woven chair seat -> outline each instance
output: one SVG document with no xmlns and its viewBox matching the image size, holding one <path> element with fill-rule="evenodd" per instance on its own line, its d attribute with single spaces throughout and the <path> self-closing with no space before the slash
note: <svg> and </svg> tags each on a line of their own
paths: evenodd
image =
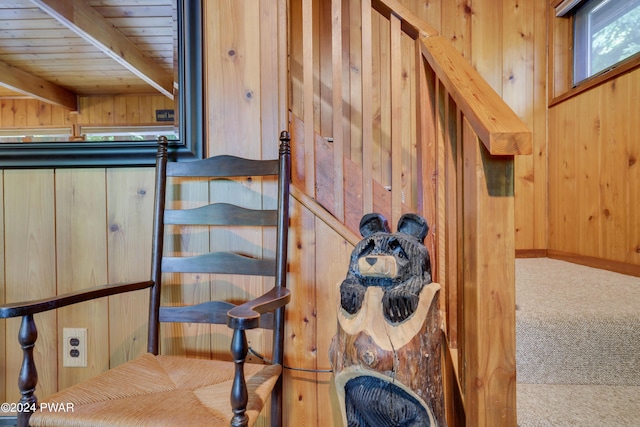
<svg viewBox="0 0 640 427">
<path fill-rule="evenodd" d="M 42 402 L 62 404 L 65 409 L 73 409 L 73 417 L 69 413 L 41 410 L 35 412 L 30 419 L 31 426 L 190 426 L 229 426 L 232 415 L 229 399 L 235 365 L 231 362 L 145 354 L 137 359 L 110 370 L 88 381 L 66 389 L 47 398 Z M 265 365 L 245 364 L 249 397 L 247 412 L 250 426 L 254 424 L 272 389 L 282 369 L 280 365 Z"/>
</svg>

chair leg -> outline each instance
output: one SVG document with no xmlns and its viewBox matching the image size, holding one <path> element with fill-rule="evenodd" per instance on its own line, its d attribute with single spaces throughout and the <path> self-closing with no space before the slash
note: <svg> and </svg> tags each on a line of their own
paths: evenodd
<svg viewBox="0 0 640 427">
<path fill-rule="evenodd" d="M 32 315 L 24 315 L 22 320 L 18 338 L 20 344 L 23 351 L 23 359 L 18 382 L 20 392 L 22 396 L 19 402 L 18 407 L 19 411 L 17 415 L 18 426 L 28 426 L 31 414 L 35 411 L 37 403 L 37 399 L 34 393 L 37 383 L 37 372 L 33 355 L 33 351 L 37 337 L 37 329 Z"/>
<path fill-rule="evenodd" d="M 282 427 L 283 416 L 282 411 L 282 383 L 283 379 L 282 374 L 278 379 L 273 391 L 271 395 L 271 427 Z"/>
<path fill-rule="evenodd" d="M 236 329 L 234 332 L 231 345 L 231 352 L 235 366 L 235 371 L 231 393 L 231 404 L 234 415 L 230 423 L 231 427 L 246 427 L 248 423 L 248 417 L 246 414 L 246 409 L 248 401 L 248 395 L 246 383 L 244 375 L 244 364 L 248 350 L 248 345 L 245 332 L 244 330 Z"/>
</svg>

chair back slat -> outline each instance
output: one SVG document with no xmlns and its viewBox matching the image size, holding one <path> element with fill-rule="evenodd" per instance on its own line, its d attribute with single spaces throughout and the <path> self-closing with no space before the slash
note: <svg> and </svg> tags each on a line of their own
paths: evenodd
<svg viewBox="0 0 640 427">
<path fill-rule="evenodd" d="M 223 155 L 191 162 L 171 162 L 167 163 L 167 176 L 172 177 L 186 176 L 193 177 L 227 177 L 250 176 L 261 176 L 278 175 L 278 160 L 257 160 L 241 158 L 234 156 Z"/>
<path fill-rule="evenodd" d="M 211 301 L 200 304 L 187 306 L 166 306 L 160 307 L 160 322 L 197 323 L 226 324 L 228 319 L 227 312 L 236 306 L 226 301 Z M 265 313 L 260 316 L 260 327 L 264 329 L 273 329 L 273 312 Z"/>
<path fill-rule="evenodd" d="M 165 225 L 169 224 L 192 225 L 223 225 L 262 226 L 277 226 L 277 210 L 258 210 L 248 209 L 231 204 L 225 203 L 217 203 L 191 209 L 173 210 L 165 210 L 164 221 Z"/>
<path fill-rule="evenodd" d="M 227 312 L 236 306 L 234 304 L 224 301 L 209 301 L 201 304 L 186 306 L 166 306 L 160 307 L 160 322 L 177 322 L 200 323 L 226 324 L 227 320 Z"/>
<path fill-rule="evenodd" d="M 275 260 L 271 259 L 261 259 L 249 257 L 230 252 L 214 252 L 190 257 L 164 257 L 162 261 L 162 268 L 164 272 L 171 273 L 197 273 L 220 274 L 237 274 L 257 276 L 275 276 Z"/>
</svg>

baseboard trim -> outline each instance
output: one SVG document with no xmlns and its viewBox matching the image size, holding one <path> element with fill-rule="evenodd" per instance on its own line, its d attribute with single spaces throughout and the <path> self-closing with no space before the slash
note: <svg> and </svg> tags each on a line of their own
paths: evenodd
<svg viewBox="0 0 640 427">
<path fill-rule="evenodd" d="M 515 251 L 515 257 L 518 258 L 543 258 L 547 257 L 547 250 L 545 249 L 519 249 Z"/>
<path fill-rule="evenodd" d="M 636 265 L 622 262 L 603 259 L 548 249 L 526 249 L 524 250 L 516 250 L 515 258 L 531 258 L 546 257 L 574 263 L 600 269 L 611 271 L 636 277 L 640 277 L 640 265 Z"/>
</svg>

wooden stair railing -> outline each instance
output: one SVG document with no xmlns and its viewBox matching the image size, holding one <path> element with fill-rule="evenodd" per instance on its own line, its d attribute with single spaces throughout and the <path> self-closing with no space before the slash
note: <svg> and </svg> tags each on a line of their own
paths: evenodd
<svg viewBox="0 0 640 427">
<path fill-rule="evenodd" d="M 428 220 L 432 230 L 426 243 L 431 254 L 434 279 L 443 286 L 441 306 L 447 339 L 446 366 L 447 417 L 449 425 L 516 426 L 515 388 L 514 155 L 531 154 L 531 131 L 445 38 L 396 0 L 330 1 L 317 8 L 311 0 L 291 3 L 290 69 L 293 152 L 293 183 L 327 209 L 339 222 L 355 232 L 362 213 L 381 212 L 393 223 L 406 211 L 418 212 Z"/>
</svg>

